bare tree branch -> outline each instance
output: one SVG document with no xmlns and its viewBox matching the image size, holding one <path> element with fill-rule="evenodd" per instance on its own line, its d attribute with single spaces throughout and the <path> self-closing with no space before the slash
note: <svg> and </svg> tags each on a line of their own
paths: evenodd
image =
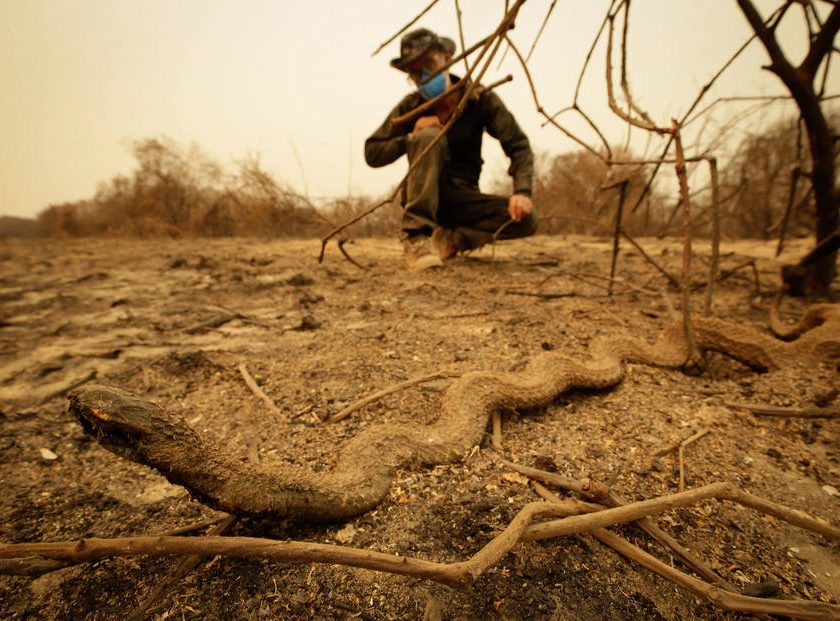
<svg viewBox="0 0 840 621">
<path fill-rule="evenodd" d="M 379 45 L 379 46 L 371 55 L 372 57 L 376 55 L 389 44 L 414 24 L 436 5 L 439 0 L 432 0 L 421 12 L 412 19 L 391 37 Z"/>
</svg>

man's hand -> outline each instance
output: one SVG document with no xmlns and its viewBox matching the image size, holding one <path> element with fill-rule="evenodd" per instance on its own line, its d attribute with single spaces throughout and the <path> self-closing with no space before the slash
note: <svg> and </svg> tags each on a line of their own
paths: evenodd
<svg viewBox="0 0 840 621">
<path fill-rule="evenodd" d="M 510 216 L 514 221 L 518 222 L 525 218 L 532 210 L 532 202 L 529 196 L 519 194 L 515 194 L 510 197 L 508 207 L 508 212 Z"/>
<path fill-rule="evenodd" d="M 439 129 L 443 127 L 437 115 L 430 115 L 428 116 L 421 116 L 416 121 L 413 129 L 409 136 L 409 137 L 413 137 L 415 133 L 427 127 L 435 127 Z"/>
</svg>

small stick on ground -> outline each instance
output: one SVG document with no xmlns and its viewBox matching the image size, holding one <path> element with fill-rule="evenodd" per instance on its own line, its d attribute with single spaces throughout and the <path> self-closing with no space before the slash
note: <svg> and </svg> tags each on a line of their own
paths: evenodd
<svg viewBox="0 0 840 621">
<path fill-rule="evenodd" d="M 368 267 L 358 262 L 352 257 L 351 257 L 347 251 L 344 247 L 348 241 L 346 238 L 338 239 L 337 245 L 339 250 L 342 254 L 350 263 L 359 268 L 363 270 L 368 270 Z"/>
<path fill-rule="evenodd" d="M 182 559 L 169 576 L 162 580 L 141 604 L 127 617 L 125 621 L 142 621 L 151 611 L 160 606 L 165 595 L 171 592 L 174 586 L 199 564 L 204 557 L 197 555 L 191 555 Z M 237 518 L 231 515 L 226 517 L 208 532 L 208 536 L 217 536 L 223 533 Z"/>
<path fill-rule="evenodd" d="M 187 334 L 194 334 L 218 328 L 234 320 L 238 320 L 244 323 L 255 325 L 265 328 L 271 328 L 272 326 L 265 322 L 249 317 L 243 313 L 216 305 L 209 305 L 209 308 L 222 312 L 212 318 L 198 323 L 183 329 Z"/>
<path fill-rule="evenodd" d="M 500 410 L 494 410 L 492 414 L 492 429 L 491 444 L 493 448 L 498 450 L 502 449 L 502 418 Z"/>
<path fill-rule="evenodd" d="M 185 332 L 189 334 L 193 334 L 217 328 L 237 318 L 235 314 L 227 312 L 224 314 L 218 315 L 210 319 L 198 323 L 184 329 Z"/>
<path fill-rule="evenodd" d="M 700 430 L 683 440 L 679 440 L 659 450 L 654 454 L 654 458 L 658 458 L 677 450 L 685 443 L 689 443 L 694 441 L 706 433 L 708 433 L 708 430 Z"/>
<path fill-rule="evenodd" d="M 316 406 L 315 404 L 310 404 L 301 409 L 292 415 L 292 420 L 296 420 L 301 417 L 312 412 Z"/>
<path fill-rule="evenodd" d="M 561 293 L 548 293 L 525 291 L 521 291 L 510 289 L 506 289 L 503 293 L 510 295 L 514 295 L 544 299 L 554 299 L 570 297 L 576 297 L 577 293 L 573 292 Z"/>
<path fill-rule="evenodd" d="M 229 516 L 226 514 L 219 516 L 210 518 L 191 524 L 166 531 L 160 534 L 163 536 L 174 536 L 186 534 L 200 530 L 207 527 L 216 525 L 226 520 Z"/>
<path fill-rule="evenodd" d="M 707 435 L 710 431 L 707 429 L 702 429 L 687 439 L 680 443 L 678 450 L 679 470 L 679 491 L 681 492 L 685 490 L 684 449 L 690 444 Z"/>
<path fill-rule="evenodd" d="M 586 279 L 596 279 L 610 281 L 609 277 L 601 274 L 586 272 L 573 272 L 560 270 L 553 273 L 541 281 L 537 286 L 540 288 L 553 278 L 560 276 L 567 276 L 583 282 L 587 284 L 607 290 L 608 286 L 599 285 Z M 655 290 L 649 289 L 643 286 L 638 286 L 620 277 L 615 277 L 613 280 L 614 284 L 619 284 L 632 291 L 653 296 L 657 296 L 661 293 Z"/>
<path fill-rule="evenodd" d="M 76 563 L 57 560 L 52 560 L 35 557 L 28 558 L 20 558 L 5 560 L 0 560 L 0 574 L 5 575 L 15 575 L 35 578 L 51 572 L 56 571 L 75 564 Z"/>
<path fill-rule="evenodd" d="M 238 369 L 246 384 L 253 394 L 262 400 L 273 414 L 280 416 L 283 414 L 270 397 L 260 389 L 256 382 L 247 369 L 245 363 L 240 363 Z"/>
<path fill-rule="evenodd" d="M 745 268 L 754 268 L 755 264 L 755 259 L 750 259 L 739 264 L 732 268 L 725 270 L 719 272 L 715 280 L 716 283 L 721 283 L 738 273 L 741 270 Z M 707 283 L 696 283 L 691 286 L 692 290 L 698 290 L 707 285 Z"/>
<path fill-rule="evenodd" d="M 522 465 L 502 459 L 501 458 L 500 463 L 534 480 L 554 486 L 567 491 L 571 491 L 575 493 L 603 504 L 608 503 L 608 494 L 609 490 L 605 486 L 589 481 L 580 481 L 557 474 Z"/>
<path fill-rule="evenodd" d="M 473 311 L 471 312 L 467 312 L 446 314 L 428 315 L 427 317 L 434 320 L 468 318 L 481 316 L 485 316 L 491 314 L 489 311 Z"/>
<path fill-rule="evenodd" d="M 536 493 L 545 500 L 555 503 L 569 502 L 563 500 L 536 480 L 531 480 L 530 483 Z M 604 505 L 582 501 L 577 501 L 578 505 L 581 509 L 580 513 L 589 513 L 605 509 Z"/>
<path fill-rule="evenodd" d="M 840 409 L 836 408 L 787 407 L 735 402 L 724 402 L 725 406 L 738 409 L 746 409 L 756 415 L 797 418 L 840 418 Z"/>
<path fill-rule="evenodd" d="M 338 422 L 346 418 L 353 413 L 371 403 L 391 394 L 419 384 L 425 383 L 439 379 L 455 377 L 461 376 L 458 372 L 439 370 L 430 374 L 407 380 L 376 392 L 360 400 L 341 410 L 327 421 L 333 423 Z"/>
</svg>

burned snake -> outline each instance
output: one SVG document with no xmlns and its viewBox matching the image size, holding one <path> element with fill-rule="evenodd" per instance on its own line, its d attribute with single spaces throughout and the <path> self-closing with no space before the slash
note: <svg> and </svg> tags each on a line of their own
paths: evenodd
<svg viewBox="0 0 840 621">
<path fill-rule="evenodd" d="M 591 345 L 588 360 L 576 360 L 557 352 L 546 352 L 534 358 L 523 371 L 513 373 L 473 372 L 461 376 L 444 395 L 439 418 L 433 424 L 382 424 L 364 430 L 341 449 L 334 469 L 317 473 L 303 466 L 288 464 L 257 465 L 244 463 L 226 447 L 199 437 L 183 419 L 122 390 L 91 384 L 72 393 L 69 407 L 84 427 L 103 447 L 125 458 L 157 469 L 171 482 L 183 486 L 196 498 L 211 507 L 231 513 L 289 518 L 310 521 L 342 521 L 375 508 L 386 496 L 397 468 L 455 462 L 480 441 L 491 413 L 498 408 L 531 408 L 546 404 L 567 390 L 607 388 L 622 382 L 626 361 L 668 367 L 681 367 L 688 356 L 680 325 L 667 328 L 652 345 L 627 337 L 599 338 Z M 840 306 L 821 305 L 810 308 L 801 323 L 811 329 L 789 344 L 742 325 L 711 319 L 698 319 L 693 323 L 698 350 L 720 352 L 761 371 L 794 365 L 811 366 L 823 357 L 840 355 Z"/>
</svg>

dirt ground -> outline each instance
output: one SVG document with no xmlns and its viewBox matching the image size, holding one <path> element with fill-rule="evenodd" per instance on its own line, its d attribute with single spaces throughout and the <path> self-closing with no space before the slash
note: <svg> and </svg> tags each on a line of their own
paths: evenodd
<svg viewBox="0 0 840 621">
<path fill-rule="evenodd" d="M 88 437 L 67 410 L 64 394 L 74 385 L 90 380 L 131 390 L 184 417 L 199 434 L 222 441 L 248 459 L 256 451 L 262 466 L 289 461 L 325 471 L 346 439 L 376 421 L 434 421 L 448 378 L 388 396 L 335 425 L 321 422 L 345 406 L 381 388 L 440 369 L 513 371 L 547 348 L 584 357 L 588 343 L 598 334 L 629 333 L 652 340 L 669 319 L 680 296 L 632 249 L 622 249 L 614 294 L 606 296 L 611 243 L 608 239 L 539 237 L 500 244 L 424 275 L 403 272 L 400 246 L 393 240 L 360 240 L 345 247 L 367 270 L 348 263 L 333 245 L 319 266 L 317 240 L 1 241 L 0 251 L 0 542 L 33 542 L 160 533 L 216 515 L 150 469 L 118 458 Z M 633 501 L 676 491 L 679 477 L 674 453 L 655 459 L 655 453 L 705 428 L 711 432 L 685 449 L 687 486 L 723 481 L 838 524 L 840 520 L 840 419 L 763 418 L 724 404 L 729 401 L 781 405 L 837 405 L 840 376 L 836 359 L 816 368 L 760 374 L 715 354 L 700 376 L 632 364 L 625 382 L 610 391 L 564 394 L 548 407 L 504 414 L 502 451 L 492 449 L 488 438 L 458 463 L 398 473 L 386 503 L 348 523 L 323 526 L 240 519 L 229 534 L 342 544 L 438 561 L 463 560 L 489 541 L 525 503 L 539 499 L 525 481 L 498 462 L 500 457 L 581 479 L 591 476 Z M 150 619 L 422 619 L 428 598 L 435 598 L 447 619 L 739 619 L 743 615 L 722 612 L 608 550 L 586 535 L 519 545 L 469 591 L 356 568 L 219 558 L 208 559 L 170 590 Z M 840 545 L 731 503 L 707 502 L 661 515 L 656 521 L 737 587 L 778 580 L 781 596 L 840 603 Z M 0 618 L 108 619 L 126 616 L 177 566 L 178 558 L 130 557 L 73 566 L 36 578 L 0 576 Z M 755 258 L 756 269 L 740 268 L 719 284 L 714 297 L 714 315 L 764 329 L 781 261 L 789 262 L 809 245 L 802 240 L 777 261 L 771 245 L 759 242 L 724 245 L 721 268 L 727 271 Z M 681 269 L 679 240 L 641 240 L 648 252 L 675 274 Z M 283 413 L 275 415 L 244 384 L 237 365 L 243 363 Z M 633 526 L 615 530 L 677 567 L 681 566 Z M 697 282 L 703 282 L 709 248 L 698 243 L 694 263 Z M 787 300 L 782 314 L 792 321 L 802 314 L 804 303 Z M 694 294 L 694 312 L 702 312 L 704 291 Z"/>
</svg>

